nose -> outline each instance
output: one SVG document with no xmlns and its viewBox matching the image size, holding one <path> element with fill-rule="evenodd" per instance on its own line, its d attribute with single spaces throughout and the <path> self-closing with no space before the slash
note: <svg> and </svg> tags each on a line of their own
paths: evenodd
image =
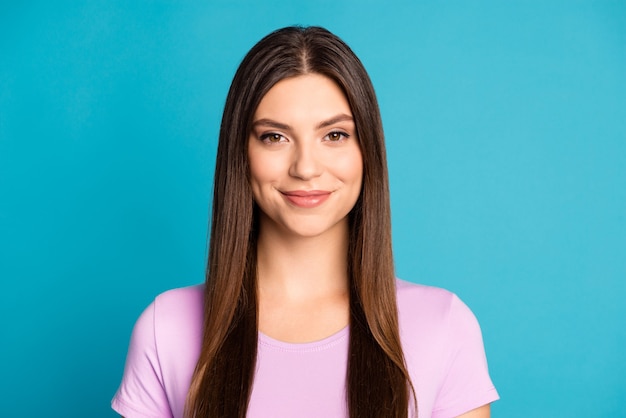
<svg viewBox="0 0 626 418">
<path fill-rule="evenodd" d="M 289 172 L 290 176 L 304 180 L 308 180 L 316 177 L 321 174 L 323 165 L 315 148 L 314 144 L 306 143 L 301 143 L 296 147 L 295 147 L 292 161 Z"/>
</svg>

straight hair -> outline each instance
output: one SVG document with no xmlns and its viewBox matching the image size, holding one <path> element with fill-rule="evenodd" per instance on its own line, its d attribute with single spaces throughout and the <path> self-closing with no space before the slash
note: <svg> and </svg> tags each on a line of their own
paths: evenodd
<svg viewBox="0 0 626 418">
<path fill-rule="evenodd" d="M 244 418 L 247 412 L 256 366 L 258 335 L 256 272 L 256 258 L 259 216 L 250 186 L 247 147 L 254 114 L 262 98 L 278 81 L 311 73 L 329 77 L 343 90 L 352 111 L 363 160 L 363 180 L 361 193 L 349 216 L 348 272 L 350 291 L 350 329 L 346 393 L 347 407 L 351 418 L 406 418 L 412 401 L 417 410 L 415 394 L 405 363 L 399 332 L 392 248 L 388 179 L 382 122 L 373 86 L 360 60 L 341 39 L 321 27 L 285 27 L 265 36 L 245 56 L 234 77 L 226 100 L 220 131 L 215 172 L 212 217 L 204 300 L 204 327 L 201 351 L 192 379 L 185 408 L 186 418 Z"/>
</svg>

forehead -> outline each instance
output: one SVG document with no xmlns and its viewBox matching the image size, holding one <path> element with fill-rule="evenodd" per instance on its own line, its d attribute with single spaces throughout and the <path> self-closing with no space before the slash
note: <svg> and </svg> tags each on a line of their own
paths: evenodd
<svg viewBox="0 0 626 418">
<path fill-rule="evenodd" d="M 331 79 L 319 74 L 307 74 L 281 80 L 270 89 L 261 100 L 254 115 L 255 120 L 266 118 L 288 121 L 322 120 L 341 114 L 353 116 L 347 99 L 341 88 Z"/>
</svg>

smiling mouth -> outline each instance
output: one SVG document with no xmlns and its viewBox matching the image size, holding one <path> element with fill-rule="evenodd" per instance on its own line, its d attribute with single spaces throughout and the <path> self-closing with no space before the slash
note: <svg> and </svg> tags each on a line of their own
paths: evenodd
<svg viewBox="0 0 626 418">
<path fill-rule="evenodd" d="M 307 191 L 301 190 L 297 190 L 295 191 L 285 191 L 281 193 L 285 198 L 288 202 L 295 206 L 302 208 L 313 208 L 318 206 L 325 202 L 332 193 L 328 191 L 318 190 Z"/>
</svg>

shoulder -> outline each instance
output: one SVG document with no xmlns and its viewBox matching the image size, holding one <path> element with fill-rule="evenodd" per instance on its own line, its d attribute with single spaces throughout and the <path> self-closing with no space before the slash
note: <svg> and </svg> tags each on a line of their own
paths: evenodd
<svg viewBox="0 0 626 418">
<path fill-rule="evenodd" d="M 123 416 L 136 416 L 140 413 L 144 416 L 173 416 L 182 416 L 187 389 L 199 354 L 202 334 L 203 302 L 204 286 L 191 286 L 167 291 L 157 296 L 154 300 L 143 312 L 135 324 L 131 338 L 123 379 L 111 406 Z"/>
<path fill-rule="evenodd" d="M 195 341 L 201 333 L 203 314 L 204 284 L 169 290 L 158 295 L 144 310 L 136 322 L 131 339 L 132 346 L 145 347 L 153 346 L 155 351 L 163 351 L 163 348 L 171 345 L 172 338 L 177 337 L 190 338 Z"/>
<path fill-rule="evenodd" d="M 450 347 L 455 341 L 462 340 L 469 335 L 481 339 L 481 332 L 477 319 L 469 308 L 456 294 L 441 288 L 416 284 L 400 280 L 396 280 L 398 315 L 401 334 L 406 344 L 422 341 L 426 339 L 432 342 L 438 341 L 441 346 Z"/>
<path fill-rule="evenodd" d="M 204 293 L 204 285 L 197 285 L 186 287 L 173 289 L 163 292 L 156 297 L 153 302 L 155 314 L 160 319 L 164 320 L 171 319 L 175 320 L 187 316 L 197 316 L 198 312 L 202 316 Z"/>
<path fill-rule="evenodd" d="M 438 298 L 448 298 L 454 295 L 453 293 L 447 290 L 437 287 L 414 283 L 402 279 L 396 278 L 396 290 L 398 297 L 405 296 L 413 297 L 420 296 L 434 296 Z"/>
<path fill-rule="evenodd" d="M 462 304 L 458 297 L 453 293 L 447 290 L 436 287 L 417 284 L 402 280 L 396 278 L 396 286 L 398 310 L 400 316 L 420 316 L 427 315 L 430 319 L 443 318 L 449 315 L 451 309 L 457 304 Z"/>
<path fill-rule="evenodd" d="M 160 345 L 162 354 L 175 347 L 180 348 L 179 344 L 173 344 L 174 341 L 185 341 L 193 346 L 201 340 L 204 302 L 204 285 L 194 286 L 172 289 L 158 295 L 153 302 L 155 340 Z"/>
<path fill-rule="evenodd" d="M 404 355 L 411 378 L 417 390 L 418 404 L 427 416 L 440 417 L 457 416 L 498 399 L 498 395 L 489 376 L 480 327 L 472 311 L 452 292 L 436 287 L 420 285 L 398 280 L 396 284 L 399 323 Z"/>
</svg>

